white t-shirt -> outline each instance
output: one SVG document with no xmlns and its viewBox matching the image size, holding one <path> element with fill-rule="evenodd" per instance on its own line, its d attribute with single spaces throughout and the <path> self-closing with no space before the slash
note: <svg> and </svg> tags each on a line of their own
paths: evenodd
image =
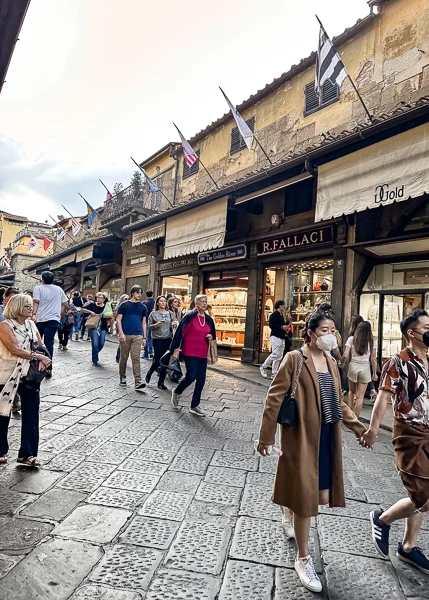
<svg viewBox="0 0 429 600">
<path fill-rule="evenodd" d="M 351 348 L 351 359 L 353 360 L 355 359 L 363 362 L 364 361 L 369 361 L 371 356 L 371 351 L 369 347 L 368 346 L 368 350 L 365 354 L 361 355 L 357 354 L 355 350 L 353 340 L 354 340 L 353 336 L 351 336 L 347 339 L 346 346 L 347 347 Z M 375 339 L 373 342 L 373 349 L 377 349 L 377 343 Z"/>
<path fill-rule="evenodd" d="M 43 284 L 35 287 L 33 293 L 33 299 L 39 301 L 36 320 L 38 322 L 44 322 L 52 320 L 60 322 L 61 316 L 61 311 L 62 303 L 68 300 L 63 290 L 58 286 L 51 284 Z"/>
</svg>

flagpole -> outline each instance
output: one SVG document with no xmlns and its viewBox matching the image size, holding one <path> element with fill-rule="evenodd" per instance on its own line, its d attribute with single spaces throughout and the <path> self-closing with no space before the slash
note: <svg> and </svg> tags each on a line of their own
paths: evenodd
<svg viewBox="0 0 429 600">
<path fill-rule="evenodd" d="M 170 201 L 160 187 L 159 186 L 159 191 L 161 194 L 165 199 L 167 201 L 171 208 L 174 208 L 173 204 Z M 145 173 L 138 163 L 131 157 L 130 157 L 131 159 L 138 168 L 143 174 L 146 177 Z M 153 193 L 152 191 L 151 193 Z"/>
<path fill-rule="evenodd" d="M 91 233 L 90 235 L 89 229 L 85 228 L 81 223 L 79 223 L 84 231 L 84 232 L 88 233 L 90 238 L 92 238 Z M 76 219 L 65 206 L 61 204 L 61 205 L 72 218 L 72 219 L 76 220 Z"/>
<path fill-rule="evenodd" d="M 74 243 L 75 241 L 75 239 L 67 232 L 68 231 L 64 229 L 66 235 L 67 235 L 71 238 Z M 48 214 L 48 215 L 52 220 L 55 224 L 56 225 L 58 224 L 58 220 L 57 222 L 52 216 Z M 58 232 L 58 227 L 57 230 Z"/>
<path fill-rule="evenodd" d="M 199 156 L 197 156 L 197 159 L 206 172 L 209 177 L 212 181 L 217 189 L 219 189 L 219 187 L 217 183 L 204 164 Z M 180 131 L 176 124 L 173 121 L 173 124 L 177 130 L 182 140 L 183 135 Z M 184 156 L 184 160 L 186 160 L 185 154 L 183 151 Z M 183 143 L 182 145 L 182 152 L 183 150 Z M 196 155 L 195 151 L 193 151 L 195 155 Z M 189 146 L 189 142 L 187 142 L 188 144 Z"/>
<path fill-rule="evenodd" d="M 99 180 L 100 182 L 107 192 L 111 195 L 112 195 L 108 188 L 107 187 L 100 178 Z"/>
<path fill-rule="evenodd" d="M 350 82 L 356 93 L 358 98 L 360 101 L 368 117 L 372 124 L 373 120 L 373 117 L 369 111 L 354 81 L 350 75 L 347 69 L 345 69 Z M 315 16 L 320 26 L 326 37 L 330 42 L 337 52 L 335 47 L 325 29 L 321 21 L 317 15 Z"/>
</svg>

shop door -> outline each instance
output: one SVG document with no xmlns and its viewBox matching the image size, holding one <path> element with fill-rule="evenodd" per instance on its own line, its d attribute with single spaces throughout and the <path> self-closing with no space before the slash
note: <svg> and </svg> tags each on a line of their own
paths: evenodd
<svg viewBox="0 0 429 600">
<path fill-rule="evenodd" d="M 129 295 L 131 289 L 134 285 L 138 285 L 142 287 L 143 292 L 147 291 L 148 281 L 149 278 L 147 274 L 146 276 L 140 276 L 128 278 L 126 280 L 126 288 L 125 292 Z"/>
</svg>

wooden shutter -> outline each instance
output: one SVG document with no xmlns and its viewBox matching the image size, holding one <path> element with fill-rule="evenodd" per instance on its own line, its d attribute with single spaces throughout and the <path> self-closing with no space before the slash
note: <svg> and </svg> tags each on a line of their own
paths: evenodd
<svg viewBox="0 0 429 600">
<path fill-rule="evenodd" d="M 183 161 L 183 174 L 182 178 L 185 179 L 198 173 L 199 169 L 199 160 L 195 161 L 191 167 L 188 166 L 184 156 Z M 200 150 L 197 150 L 196 153 L 199 159 L 200 154 Z"/>
<path fill-rule="evenodd" d="M 329 104 L 339 99 L 339 86 L 335 83 L 334 85 L 329 79 L 325 81 L 322 90 L 321 106 Z"/>
<path fill-rule="evenodd" d="M 319 108 L 319 96 L 316 91 L 315 86 L 315 82 L 313 81 L 305 86 L 305 113 L 308 113 L 318 108 Z"/>
<path fill-rule="evenodd" d="M 290 216 L 311 210 L 313 201 L 313 178 L 307 179 L 290 186 L 286 188 L 285 203 L 285 208 L 284 212 L 285 216 Z"/>
<path fill-rule="evenodd" d="M 236 153 L 246 148 L 246 145 L 243 138 L 239 132 L 238 127 L 234 127 L 231 132 L 231 145 L 230 154 Z M 255 124 L 255 117 L 251 117 L 250 119 L 246 120 L 247 125 L 248 125 L 252 132 L 254 132 Z"/>
<path fill-rule="evenodd" d="M 314 81 L 306 85 L 305 90 L 305 115 L 336 101 L 339 100 L 339 86 L 332 83 L 328 78 L 323 85 L 321 99 L 316 91 Z"/>
</svg>

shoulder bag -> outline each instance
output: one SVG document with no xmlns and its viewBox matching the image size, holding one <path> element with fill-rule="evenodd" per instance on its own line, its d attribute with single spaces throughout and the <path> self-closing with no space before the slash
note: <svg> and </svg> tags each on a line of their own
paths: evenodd
<svg viewBox="0 0 429 600">
<path fill-rule="evenodd" d="M 297 404 L 295 399 L 295 395 L 301 373 L 304 359 L 302 351 L 299 350 L 300 355 L 299 362 L 294 381 L 291 389 L 285 397 L 284 399 L 278 415 L 277 422 L 284 427 L 292 427 L 296 424 Z"/>
<path fill-rule="evenodd" d="M 86 321 L 86 328 L 89 329 L 97 329 L 98 326 L 103 315 L 99 314 L 95 314 L 89 316 Z"/>
<path fill-rule="evenodd" d="M 29 368 L 27 374 L 24 378 L 25 382 L 31 386 L 38 388 L 46 376 L 46 369 L 40 371 L 39 368 L 40 360 L 34 359 L 30 361 Z M 49 358 L 51 358 L 50 354 L 46 347 L 39 344 L 33 340 L 31 340 L 31 348 L 33 352 L 46 356 Z"/>
<path fill-rule="evenodd" d="M 113 310 L 111 302 L 110 301 L 105 304 L 105 306 L 102 315 L 103 318 L 112 318 L 113 316 Z"/>
<path fill-rule="evenodd" d="M 216 339 L 213 339 L 209 341 L 208 348 L 208 354 L 207 358 L 208 362 L 209 365 L 213 365 L 217 363 L 218 361 L 218 356 L 217 343 Z"/>
</svg>

